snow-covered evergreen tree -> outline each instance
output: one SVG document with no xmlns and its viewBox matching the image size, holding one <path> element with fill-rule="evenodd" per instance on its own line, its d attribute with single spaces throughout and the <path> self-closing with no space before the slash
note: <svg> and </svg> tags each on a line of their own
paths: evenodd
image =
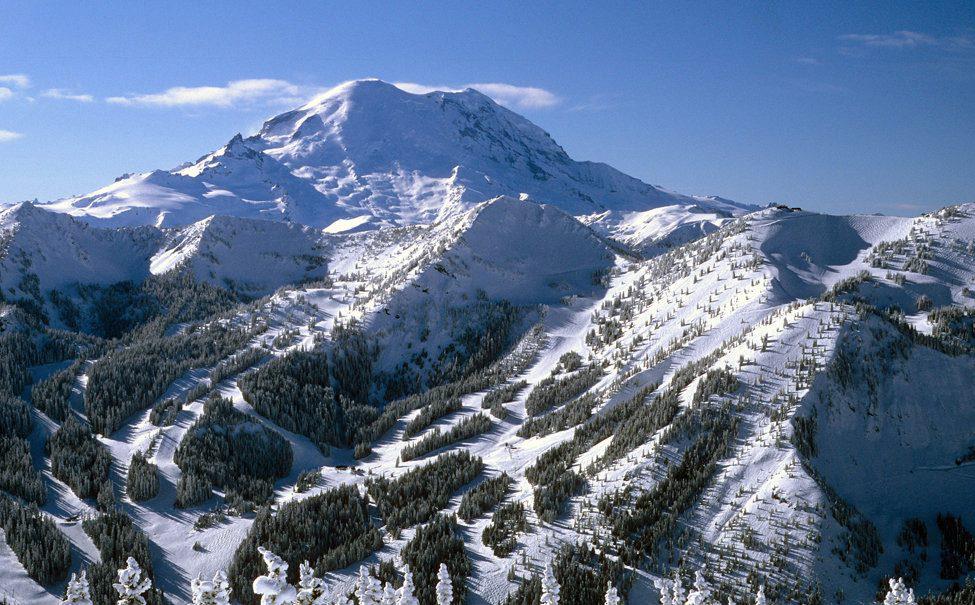
<svg viewBox="0 0 975 605">
<path fill-rule="evenodd" d="M 126 567 L 118 571 L 118 581 L 112 585 L 119 595 L 119 599 L 116 601 L 117 605 L 146 605 L 146 600 L 144 594 L 151 589 L 151 581 L 147 578 L 143 578 L 143 571 L 136 560 L 132 557 L 128 557 L 126 563 Z"/>
<path fill-rule="evenodd" d="M 314 568 L 310 565 L 308 561 L 304 561 L 299 568 L 299 574 L 300 576 L 296 601 L 296 605 L 326 605 L 326 601 L 324 580 L 314 575 Z"/>
<path fill-rule="evenodd" d="M 548 565 L 542 579 L 542 593 L 540 601 L 541 605 L 558 605 L 559 599 L 560 587 L 554 575 L 551 565 Z"/>
<path fill-rule="evenodd" d="M 66 595 L 62 601 L 62 605 L 93 605 L 91 598 L 90 589 L 85 571 L 83 570 L 79 576 L 72 574 L 67 586 Z"/>
<path fill-rule="evenodd" d="M 671 601 L 673 605 L 685 605 L 686 591 L 683 584 L 683 581 L 678 570 L 674 570 L 674 577 L 672 585 L 672 596 Z"/>
<path fill-rule="evenodd" d="M 268 569 L 267 574 L 254 579 L 252 589 L 255 595 L 261 595 L 261 605 L 289 605 L 294 604 L 297 596 L 296 589 L 287 582 L 287 575 L 288 563 L 269 550 L 259 546 L 258 551 L 262 556 Z"/>
<path fill-rule="evenodd" d="M 378 579 L 374 578 L 369 572 L 368 568 L 364 565 L 360 567 L 359 576 L 355 590 L 355 594 L 358 600 L 359 605 L 381 605 L 382 595 L 382 587 Z"/>
<path fill-rule="evenodd" d="M 398 600 L 397 592 L 391 581 L 384 584 L 383 595 L 381 601 L 381 605 L 396 605 Z"/>
<path fill-rule="evenodd" d="M 660 605 L 674 605 L 673 596 L 673 581 L 666 578 L 654 579 L 654 584 L 660 594 Z"/>
<path fill-rule="evenodd" d="M 889 590 L 883 602 L 883 605 L 916 605 L 915 597 L 912 589 L 907 588 L 902 578 L 895 579 L 891 578 L 889 581 Z"/>
<path fill-rule="evenodd" d="M 217 571 L 212 580 L 204 580 L 201 575 L 192 581 L 191 585 L 192 605 L 229 605 L 231 589 L 226 574 L 222 571 Z"/>
<path fill-rule="evenodd" d="M 419 601 L 414 594 L 415 587 L 412 573 L 407 565 L 405 568 L 404 579 L 403 583 L 397 593 L 398 597 L 397 605 L 419 605 Z"/>
<path fill-rule="evenodd" d="M 702 573 L 699 569 L 695 574 L 695 578 L 692 591 L 687 596 L 686 605 L 710 605 L 712 589 Z"/>
<path fill-rule="evenodd" d="M 760 585 L 755 597 L 755 605 L 767 605 L 767 601 L 765 593 L 764 585 Z"/>
<path fill-rule="evenodd" d="M 612 582 L 607 582 L 607 590 L 605 596 L 605 605 L 620 605 L 620 599 L 617 590 L 615 586 L 613 586 Z"/>
<path fill-rule="evenodd" d="M 452 605 L 453 601 L 453 591 L 451 578 L 446 564 L 441 563 L 438 573 L 438 582 L 436 586 L 436 593 L 437 605 Z"/>
<path fill-rule="evenodd" d="M 229 580 L 226 573 L 222 570 L 218 570 L 214 575 L 212 582 L 214 586 L 215 592 L 214 603 L 217 605 L 229 605 L 232 591 Z"/>
</svg>

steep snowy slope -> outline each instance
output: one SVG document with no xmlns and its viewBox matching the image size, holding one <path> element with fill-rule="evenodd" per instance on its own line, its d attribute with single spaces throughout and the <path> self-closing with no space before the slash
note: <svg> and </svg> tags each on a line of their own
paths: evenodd
<svg viewBox="0 0 975 605">
<path fill-rule="evenodd" d="M 682 196 L 645 184 L 604 164 L 574 161 L 540 128 L 474 90 L 412 94 L 379 80 L 360 80 L 342 84 L 301 107 L 268 120 L 257 135 L 244 139 L 235 136 L 225 147 L 188 166 L 169 172 L 158 171 L 122 177 L 116 183 L 87 195 L 53 202 L 48 207 L 106 225 L 153 224 L 159 226 L 182 226 L 213 214 L 268 218 L 336 229 L 370 222 L 375 225 L 425 224 L 499 195 L 528 195 L 536 201 L 556 205 L 571 215 L 582 216 L 608 234 L 624 236 L 637 247 L 666 237 L 657 227 L 677 228 L 686 221 L 696 226 L 676 239 L 686 240 L 694 229 L 705 231 L 750 207 L 717 198 Z M 666 221 L 643 213 L 664 206 L 670 207 Z"/>
<path fill-rule="evenodd" d="M 158 275 L 174 270 L 187 270 L 198 280 L 226 287 L 247 295 L 259 295 L 267 293 L 281 286 L 325 277 L 327 259 L 322 255 L 322 234 L 308 227 L 264 220 L 251 220 L 215 215 L 172 233 L 165 246 L 153 255 L 150 261 L 150 272 Z"/>
<path fill-rule="evenodd" d="M 232 289 L 245 296 L 262 296 L 282 286 L 323 278 L 326 274 L 323 234 L 313 228 L 274 221 L 217 216 L 209 217 L 178 230 L 161 230 L 154 227 L 117 228 L 99 228 L 69 216 L 25 203 L 0 211 L 0 285 L 4 297 L 10 300 L 30 300 L 56 318 L 49 295 L 52 290 L 71 299 L 74 286 L 106 286 L 120 282 L 139 283 L 153 274 L 158 275 L 177 270 L 190 272 L 197 280 Z"/>
<path fill-rule="evenodd" d="M 42 293 L 74 283 L 106 284 L 126 280 L 138 280 L 148 275 L 148 260 L 163 238 L 158 231 L 150 228 L 127 230 L 101 230 L 62 214 L 47 211 L 26 202 L 0 211 L 0 286 L 7 298 L 28 297 L 39 298 Z"/>
<path fill-rule="evenodd" d="M 463 310 L 479 300 L 508 302 L 515 306 L 533 308 L 539 305 L 558 304 L 563 297 L 588 296 L 601 289 L 597 278 L 614 264 L 614 255 L 592 231 L 554 207 L 503 197 L 480 204 L 465 214 L 434 225 L 429 239 L 445 243 L 441 252 L 429 258 L 405 287 L 398 286 L 385 303 L 383 312 L 374 314 L 368 325 L 383 344 L 382 366 L 393 367 L 401 362 L 405 350 L 428 350 L 433 357 L 469 322 L 479 320 Z M 435 250 L 439 248 L 424 243 L 423 250 Z M 449 326 L 451 317 L 456 317 L 455 326 Z"/>
</svg>

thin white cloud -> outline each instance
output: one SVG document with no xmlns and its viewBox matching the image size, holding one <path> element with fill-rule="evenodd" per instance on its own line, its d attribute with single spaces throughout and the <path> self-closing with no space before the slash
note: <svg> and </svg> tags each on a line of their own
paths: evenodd
<svg viewBox="0 0 975 605">
<path fill-rule="evenodd" d="M 68 100 L 86 103 L 90 103 L 94 100 L 93 96 L 89 94 L 78 94 L 72 93 L 63 89 L 53 88 L 44 91 L 40 95 L 43 97 L 62 100 Z"/>
<path fill-rule="evenodd" d="M 20 138 L 23 136 L 22 133 L 15 132 L 13 131 L 0 129 L 0 143 L 12 141 Z"/>
<path fill-rule="evenodd" d="M 301 103 L 321 89 L 303 86 L 277 79 L 246 79 L 228 82 L 225 86 L 174 87 L 159 93 L 142 94 L 108 97 L 106 101 L 114 104 L 165 107 L 196 106 L 208 106 L 226 108 L 259 103 L 270 104 L 288 103 L 293 104 Z"/>
<path fill-rule="evenodd" d="M 793 78 L 786 81 L 792 86 L 807 93 L 825 93 L 829 94 L 844 93 L 846 89 L 840 86 L 827 82 L 804 78 Z"/>
<path fill-rule="evenodd" d="M 6 100 L 14 96 L 13 92 L 10 88 L 4 87 L 0 87 L 0 101 Z"/>
<path fill-rule="evenodd" d="M 848 34 L 838 37 L 842 42 L 858 47 L 897 49 L 937 48 L 945 50 L 970 50 L 975 49 L 975 39 L 968 36 L 934 36 L 920 32 L 901 30 L 888 34 Z"/>
<path fill-rule="evenodd" d="M 490 97 L 498 103 L 507 107 L 522 109 L 537 109 L 551 107 L 560 103 L 561 99 L 553 93 L 542 88 L 526 86 L 520 86 L 504 83 L 474 83 L 466 84 L 460 87 L 446 86 L 436 86 L 410 82 L 398 82 L 394 85 L 405 91 L 416 94 L 424 94 L 436 91 L 456 92 L 468 88 L 473 88 Z"/>
<path fill-rule="evenodd" d="M 30 87 L 30 78 L 24 74 L 8 74 L 6 75 L 0 75 L 0 84 L 8 84 L 18 88 L 26 88 Z"/>
</svg>

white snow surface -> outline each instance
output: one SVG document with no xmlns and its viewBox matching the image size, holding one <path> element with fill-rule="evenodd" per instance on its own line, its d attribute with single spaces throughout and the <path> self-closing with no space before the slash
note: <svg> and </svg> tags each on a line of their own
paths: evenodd
<svg viewBox="0 0 975 605">
<path fill-rule="evenodd" d="M 542 129 L 475 90 L 413 94 L 379 80 L 356 80 L 337 86 L 302 107 L 268 119 L 258 133 L 245 139 L 238 135 L 220 149 L 178 169 L 127 175 L 92 193 L 51 202 L 45 206 L 105 226 L 154 225 L 160 227 L 184 226 L 214 214 L 278 220 L 329 228 L 332 232 L 369 226 L 427 224 L 499 195 L 528 196 L 539 202 L 553 204 L 638 247 L 655 244 L 664 238 L 663 225 L 678 230 L 709 231 L 729 217 L 755 208 L 719 198 L 680 195 L 647 184 L 600 163 L 575 161 Z M 646 213 L 669 206 L 666 219 Z M 676 233 L 675 240 L 688 240 L 688 234 Z"/>
<path fill-rule="evenodd" d="M 322 281 L 286 286 L 227 320 L 243 325 L 263 319 L 270 328 L 249 347 L 289 334 L 287 345 L 269 349 L 268 356 L 315 346 L 340 318 L 358 317 L 381 345 L 380 367 L 392 368 L 423 346 L 435 353 L 465 320 L 465 304 L 503 298 L 530 308 L 535 330 L 527 330 L 517 350 L 536 353 L 516 378 L 534 385 L 551 374 L 568 350 L 606 367 L 607 375 L 593 387 L 599 415 L 628 399 L 642 386 L 671 379 L 685 364 L 710 356 L 706 369 L 726 368 L 740 380 L 740 390 L 719 400 L 732 404 L 740 429 L 704 490 L 678 521 L 691 536 L 681 554 L 688 565 L 705 567 L 713 586 L 723 582 L 742 587 L 734 596 L 742 601 L 749 571 L 773 582 L 817 581 L 827 602 L 870 603 L 880 580 L 905 556 L 895 539 L 905 518 L 921 517 L 932 537 L 916 593 L 947 587 L 938 576 L 937 513 L 952 512 L 975 529 L 975 480 L 970 463 L 955 464 L 975 442 L 970 396 L 975 365 L 970 355 L 949 356 L 917 343 L 907 343 L 904 356 L 890 357 L 887 343 L 907 338 L 875 315 L 860 315 L 852 304 L 811 300 L 848 278 L 869 274 L 856 293 L 879 308 L 897 304 L 909 324 L 930 332 L 927 314 L 915 309 L 922 293 L 939 305 L 970 306 L 975 256 L 975 204 L 920 217 L 832 216 L 770 208 L 733 219 L 719 212 L 695 211 L 698 221 L 685 221 L 683 204 L 637 209 L 622 198 L 641 187 L 615 175 L 621 211 L 644 213 L 616 234 L 627 244 L 652 241 L 659 255 L 646 261 L 618 253 L 603 240 L 605 222 L 572 218 L 600 214 L 581 196 L 545 206 L 511 197 L 473 199 L 464 180 L 475 172 L 448 170 L 449 185 L 434 185 L 414 175 L 433 173 L 449 161 L 429 152 L 387 180 L 348 176 L 390 174 L 397 144 L 415 156 L 466 123 L 474 150 L 447 147 L 451 155 L 501 153 L 512 131 L 534 143 L 513 156 L 515 173 L 532 161 L 559 183 L 573 183 L 559 149 L 543 132 L 474 92 L 410 95 L 376 82 L 346 84 L 298 110 L 269 121 L 258 136 L 236 142 L 264 155 L 327 194 L 332 180 L 348 187 L 348 196 L 332 200 L 350 219 L 330 217 L 318 226 L 369 215 L 396 225 L 354 233 L 333 233 L 245 218 L 204 218 L 180 230 L 108 231 L 128 243 L 136 233 L 150 233 L 141 272 L 187 267 L 204 280 L 245 282 L 249 267 L 261 278 L 303 279 L 299 261 L 309 255 L 324 259 Z M 516 434 L 527 418 L 524 390 L 488 432 L 409 462 L 400 462 L 402 449 L 427 435 L 404 438 L 405 417 L 375 444 L 371 456 L 354 463 L 350 451 L 336 448 L 326 457 L 308 440 L 261 418 L 244 400 L 233 375 L 217 387 L 237 408 L 283 436 L 294 447 L 294 466 L 275 486 L 279 505 L 373 475 L 398 476 L 444 452 L 465 448 L 484 459 L 489 477 L 505 471 L 516 480 L 510 500 L 525 502 L 531 530 L 519 536 L 516 553 L 499 560 L 480 540 L 490 515 L 459 525 L 474 568 L 468 587 L 472 603 L 498 603 L 515 587 L 506 579 L 512 565 L 520 576 L 543 571 L 561 544 L 610 535 L 607 521 L 595 505 L 600 497 L 630 486 L 634 497 L 653 488 L 687 448 L 686 440 L 666 440 L 661 429 L 618 461 L 599 464 L 612 436 L 578 457 L 574 468 L 588 473 L 586 486 L 555 524 L 543 523 L 532 510 L 533 489 L 524 474 L 540 455 L 572 437 L 574 428 L 526 439 Z M 171 506 L 180 470 L 171 459 L 180 439 L 203 409 L 200 400 L 186 406 L 171 428 L 149 424 L 147 411 L 134 414 L 116 433 L 100 437 L 116 460 L 121 479 L 133 452 L 155 444 L 152 460 L 160 467 L 161 493 L 149 502 L 121 504 L 151 540 L 155 574 L 174 603 L 189 602 L 189 579 L 227 568 L 252 519 L 235 517 L 215 527 L 196 531 L 193 522 L 215 502 L 180 511 Z M 40 413 L 30 446 L 50 491 L 44 511 L 55 519 L 75 547 L 73 572 L 98 554 L 71 516 L 93 510 L 51 475 L 43 454 L 43 438 L 58 427 Z M 864 573 L 833 554 L 846 543 L 848 529 L 831 509 L 832 492 L 857 509 L 877 531 L 885 550 Z M 14 602 L 53 604 L 62 586 L 39 587 L 0 539 L 0 583 Z M 816 415 L 818 454 L 806 459 L 791 442 L 794 417 Z M 831 368 L 845 349 L 877 380 L 845 387 Z M 628 603 L 656 603 L 655 572 L 637 570 Z M 480 411 L 484 392 L 463 397 L 461 410 L 434 423 L 442 431 Z M 443 186 L 455 210 L 421 195 L 397 198 L 403 211 L 386 206 L 395 191 L 429 192 Z M 359 563 L 327 576 L 328 591 L 337 596 L 354 583 Z M 45 241 L 23 237 L 29 217 L 4 213 L 15 246 L 39 254 L 20 241 Z M 397 130 L 409 102 L 409 115 L 423 115 L 447 130 Z M 211 368 L 197 368 L 177 380 L 163 397 L 173 396 L 206 379 Z M 34 208 L 19 208 L 68 229 L 101 234 L 100 230 Z M 414 533 L 411 528 L 367 559 L 368 564 L 396 556 Z M 225 154 L 203 159 L 172 178 L 195 179 L 226 159 Z M 293 491 L 299 472 L 318 469 L 323 483 L 302 495 Z M 620 323 L 616 336 L 605 341 L 588 336 L 612 320 Z M 904 265 L 919 250 L 925 251 L 926 273 L 906 271 Z M 689 413 L 698 378 L 682 391 L 680 413 Z M 356 121 L 361 109 L 389 118 L 375 124 Z M 899 252 L 875 259 L 884 242 L 900 242 Z M 677 227 L 662 227 L 674 240 L 642 227 L 652 221 Z M 78 412 L 86 376 L 74 386 Z M 60 283 L 51 268 L 41 283 Z M 385 131 L 388 144 L 367 147 Z M 604 180 L 616 174 L 589 164 Z M 467 486 L 447 506 L 454 511 Z M 527 197 L 545 201 L 536 189 Z"/>
</svg>

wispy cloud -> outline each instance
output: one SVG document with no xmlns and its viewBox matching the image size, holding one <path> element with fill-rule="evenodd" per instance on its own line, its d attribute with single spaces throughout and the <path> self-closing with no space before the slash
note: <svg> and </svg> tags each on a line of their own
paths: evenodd
<svg viewBox="0 0 975 605">
<path fill-rule="evenodd" d="M 954 36 L 935 36 L 920 32 L 905 30 L 900 30 L 886 34 L 847 34 L 839 37 L 840 41 L 847 45 L 844 49 L 859 48 L 890 49 L 907 49 L 930 48 L 958 51 L 971 50 L 975 49 L 975 38 L 966 35 Z"/>
<path fill-rule="evenodd" d="M 800 56 L 795 59 L 797 63 L 805 65 L 816 66 L 821 65 L 821 61 L 815 57 L 805 56 Z"/>
<path fill-rule="evenodd" d="M 41 93 L 41 97 L 63 100 L 68 100 L 86 103 L 90 103 L 94 100 L 93 96 L 89 94 L 79 94 L 73 93 L 64 89 L 52 88 L 53 89 L 48 89 Z"/>
<path fill-rule="evenodd" d="M 22 133 L 15 132 L 13 131 L 0 129 L 0 143 L 9 142 L 20 138 L 23 136 Z"/>
<path fill-rule="evenodd" d="M 507 107 L 519 109 L 536 109 L 552 107 L 560 103 L 561 99 L 553 93 L 543 88 L 527 86 L 520 86 L 504 83 L 470 83 L 459 86 L 438 86 L 409 82 L 398 82 L 394 85 L 403 90 L 416 94 L 423 94 L 435 91 L 457 91 L 469 88 L 473 88 L 490 97 L 498 103 Z"/>
<path fill-rule="evenodd" d="M 187 106 L 194 107 L 208 106 L 224 108 L 258 104 L 295 104 L 302 103 L 321 89 L 294 84 L 285 80 L 273 79 L 245 79 L 232 81 L 223 86 L 173 87 L 157 93 L 107 97 L 106 101 L 113 104 L 164 107 L 174 107 Z"/>
<path fill-rule="evenodd" d="M 24 74 L 8 74 L 6 75 L 0 75 L 0 84 L 7 84 L 17 88 L 29 88 L 31 82 L 29 77 Z"/>
<path fill-rule="evenodd" d="M 10 99 L 16 95 L 16 90 L 30 87 L 30 81 L 29 77 L 23 74 L 7 74 L 5 75 L 0 75 L 0 102 Z"/>
<path fill-rule="evenodd" d="M 818 94 L 833 94 L 842 93 L 846 91 L 844 87 L 827 82 L 806 78 L 793 78 L 786 80 L 790 85 L 804 92 Z"/>
</svg>

